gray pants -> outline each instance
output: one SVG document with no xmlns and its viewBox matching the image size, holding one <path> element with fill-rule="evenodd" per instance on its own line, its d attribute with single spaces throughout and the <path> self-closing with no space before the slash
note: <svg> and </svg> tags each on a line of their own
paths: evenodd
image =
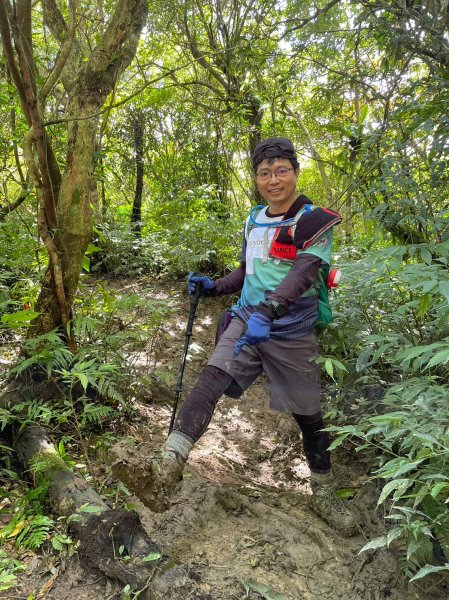
<svg viewBox="0 0 449 600">
<path fill-rule="evenodd" d="M 244 391 L 257 379 L 260 374 L 265 373 L 269 381 L 270 407 L 275 410 L 305 415 L 314 415 L 320 411 L 320 392 L 319 371 L 316 361 L 318 354 L 316 336 L 314 332 L 294 340 L 288 340 L 273 338 L 266 342 L 252 346 L 244 345 L 238 357 L 233 356 L 234 347 L 237 341 L 241 336 L 245 323 L 235 316 L 221 337 L 208 363 L 230 374 Z"/>
</svg>

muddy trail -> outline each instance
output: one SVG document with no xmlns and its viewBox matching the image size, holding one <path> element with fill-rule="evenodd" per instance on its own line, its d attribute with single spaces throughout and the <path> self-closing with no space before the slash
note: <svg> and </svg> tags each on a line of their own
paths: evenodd
<svg viewBox="0 0 449 600">
<path fill-rule="evenodd" d="M 355 497 L 348 501 L 357 518 L 360 533 L 350 539 L 342 537 L 311 511 L 308 472 L 296 424 L 290 416 L 272 411 L 268 407 L 266 383 L 261 377 L 239 400 L 221 399 L 208 431 L 193 449 L 184 477 L 168 511 L 158 514 L 150 512 L 133 496 L 127 499 L 134 504 L 149 535 L 162 551 L 185 566 L 166 594 L 167 599 L 250 600 L 403 600 L 411 598 L 442 600 L 448 595 L 426 583 L 426 588 L 407 586 L 395 554 L 385 549 L 358 554 L 367 541 L 386 532 L 383 517 L 376 509 L 378 490 L 368 479 L 368 466 L 346 451 L 341 449 L 333 458 L 334 471 L 339 488 L 356 488 Z M 89 600 L 139 597 L 123 594 L 121 587 L 82 568 L 75 556 L 62 568 L 43 597 L 56 600 Z M 138 405 L 136 419 L 122 433 L 137 442 L 143 455 L 162 444 L 167 434 L 171 411 L 172 391 L 162 385 L 149 391 L 147 401 Z M 224 306 L 217 300 L 201 300 L 197 315 L 184 381 L 185 394 L 191 387 L 212 350 L 216 320 Z M 174 285 L 166 294 L 178 297 L 179 311 L 169 325 L 159 352 L 158 367 L 170 367 L 177 374 L 183 345 L 183 335 L 189 308 L 188 300 Z"/>
</svg>

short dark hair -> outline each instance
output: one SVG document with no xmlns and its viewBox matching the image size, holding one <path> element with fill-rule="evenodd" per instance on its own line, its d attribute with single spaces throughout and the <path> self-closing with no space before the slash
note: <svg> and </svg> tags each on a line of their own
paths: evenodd
<svg viewBox="0 0 449 600">
<path fill-rule="evenodd" d="M 295 171 L 300 168 L 299 167 L 299 163 L 296 158 L 276 157 L 271 157 L 266 159 L 269 165 L 270 165 L 274 164 L 277 160 L 281 158 L 285 158 L 290 161 L 291 164 Z M 254 168 L 254 173 L 256 173 L 259 165 L 261 161 L 260 162 L 256 164 L 253 168 Z"/>
</svg>

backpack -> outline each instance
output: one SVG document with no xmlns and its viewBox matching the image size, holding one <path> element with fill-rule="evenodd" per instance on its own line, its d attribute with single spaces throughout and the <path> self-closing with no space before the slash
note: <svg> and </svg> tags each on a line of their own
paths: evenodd
<svg viewBox="0 0 449 600">
<path fill-rule="evenodd" d="M 317 335 L 321 334 L 333 320 L 332 308 L 331 307 L 327 283 L 329 275 L 330 269 L 329 265 L 323 265 L 319 268 L 317 277 L 314 284 L 317 292 L 318 300 L 318 305 L 317 318 L 315 328 Z"/>
</svg>

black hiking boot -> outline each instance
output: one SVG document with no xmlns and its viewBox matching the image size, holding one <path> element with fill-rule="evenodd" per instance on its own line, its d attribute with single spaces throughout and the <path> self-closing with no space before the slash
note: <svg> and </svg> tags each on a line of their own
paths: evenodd
<svg viewBox="0 0 449 600">
<path fill-rule="evenodd" d="M 344 501 L 337 496 L 332 484 L 333 478 L 331 473 L 320 474 L 312 472 L 310 481 L 312 490 L 312 494 L 311 505 L 314 512 L 345 537 L 352 537 L 358 533 L 358 526 L 354 516 L 344 503 Z"/>
<path fill-rule="evenodd" d="M 170 506 L 170 501 L 182 476 L 184 468 L 192 444 L 186 436 L 177 432 L 173 432 L 166 441 L 161 450 L 152 457 L 143 459 L 141 453 L 136 453 L 135 448 L 117 448 L 113 450 L 115 461 L 112 466 L 113 472 L 142 502 L 148 508 L 154 512 L 165 512 Z"/>
</svg>

